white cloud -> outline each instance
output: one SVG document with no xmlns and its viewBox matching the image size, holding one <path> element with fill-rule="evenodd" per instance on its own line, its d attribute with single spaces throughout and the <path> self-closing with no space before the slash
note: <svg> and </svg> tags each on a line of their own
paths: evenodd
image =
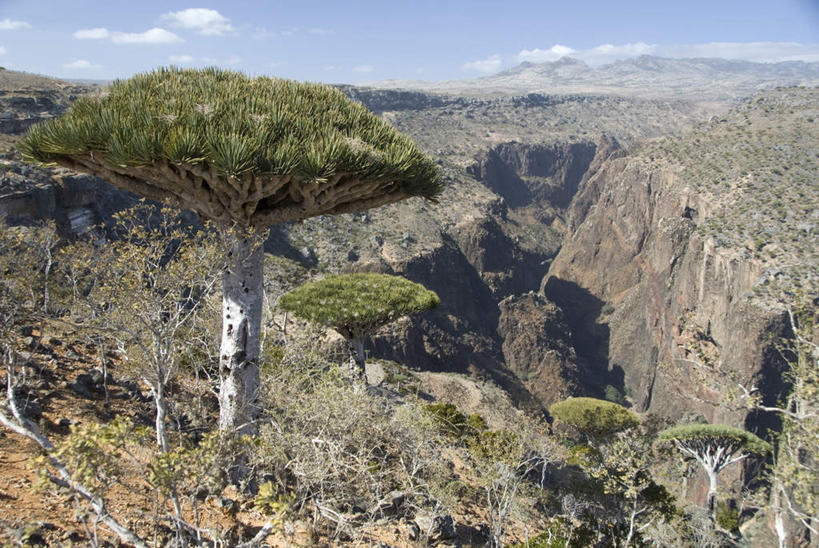
<svg viewBox="0 0 819 548">
<path fill-rule="evenodd" d="M 334 34 L 332 33 L 334 32 L 330 29 L 320 28 L 312 28 L 307 31 L 312 35 L 323 36 Z"/>
<path fill-rule="evenodd" d="M 63 64 L 63 68 L 70 69 L 97 69 L 102 68 L 102 65 L 90 63 L 88 60 L 80 59 L 72 62 Z"/>
<path fill-rule="evenodd" d="M 219 60 L 211 57 L 196 57 L 186 54 L 180 55 L 170 55 L 168 59 L 172 63 L 179 65 L 215 65 L 226 66 L 235 65 L 241 63 L 242 61 L 241 57 L 235 55 L 223 60 Z"/>
<path fill-rule="evenodd" d="M 221 35 L 234 32 L 234 29 L 230 23 L 230 20 L 222 15 L 217 10 L 202 8 L 191 8 L 162 15 L 162 19 L 168 21 L 172 26 L 196 30 L 199 34 L 208 35 Z"/>
<path fill-rule="evenodd" d="M 164 29 L 156 27 L 141 33 L 130 33 L 111 31 L 105 28 L 82 29 L 73 33 L 74 38 L 79 39 L 110 39 L 113 43 L 120 44 L 163 44 L 184 42 L 184 40 L 175 34 Z"/>
<path fill-rule="evenodd" d="M 368 65 L 364 64 L 366 65 L 358 65 L 354 67 L 353 66 L 353 71 L 360 73 L 369 73 L 373 71 L 374 69 L 373 65 Z"/>
<path fill-rule="evenodd" d="M 105 28 L 95 28 L 91 29 L 85 29 L 79 30 L 73 33 L 74 38 L 79 39 L 105 39 L 110 37 L 110 32 Z"/>
<path fill-rule="evenodd" d="M 0 30 L 17 30 L 22 29 L 31 28 L 30 24 L 24 21 L 17 21 L 7 18 L 0 21 Z"/>
<path fill-rule="evenodd" d="M 184 40 L 175 34 L 164 29 L 156 27 L 141 33 L 131 33 L 115 32 L 111 33 L 111 41 L 118 44 L 162 44 L 183 42 Z"/>
<path fill-rule="evenodd" d="M 656 55 L 667 57 L 681 58 L 714 57 L 744 60 L 758 62 L 770 62 L 793 61 L 819 62 L 819 44 L 805 44 L 790 42 L 713 42 L 709 43 L 657 46 Z"/>
<path fill-rule="evenodd" d="M 0 55 L 5 55 L 7 52 L 6 48 L 2 46 L 0 46 Z"/>
<path fill-rule="evenodd" d="M 548 49 L 544 50 L 537 48 L 530 50 L 523 50 L 517 54 L 517 58 L 518 62 L 528 62 L 539 63 L 555 61 L 566 56 L 570 56 L 577 51 L 570 47 L 558 44 L 556 44 Z"/>
<path fill-rule="evenodd" d="M 776 62 L 792 60 L 796 61 L 819 62 L 819 44 L 806 44 L 783 42 L 717 42 L 694 44 L 661 45 L 642 42 L 619 44 L 604 44 L 586 49 L 576 50 L 570 47 L 557 44 L 548 49 L 523 50 L 517 54 L 517 62 L 527 61 L 538 63 L 558 61 L 561 57 L 570 56 L 594 66 L 643 55 L 652 55 L 660 57 L 677 58 L 719 58 L 745 60 L 756 62 Z"/>
<path fill-rule="evenodd" d="M 649 55 L 656 54 L 658 45 L 648 44 L 640 42 L 619 45 L 605 44 L 588 49 L 576 52 L 577 58 L 594 65 L 607 63 L 626 58 L 634 57 L 642 55 Z"/>
<path fill-rule="evenodd" d="M 487 73 L 497 72 L 502 66 L 502 59 L 500 55 L 496 54 L 482 60 L 474 61 L 465 63 L 462 67 L 462 69 Z"/>
<path fill-rule="evenodd" d="M 169 55 L 169 61 L 180 65 L 191 64 L 197 60 L 193 56 L 187 55 Z"/>
<path fill-rule="evenodd" d="M 331 71 L 336 71 L 338 67 L 334 65 L 327 65 L 323 67 L 322 66 L 323 70 L 333 72 Z"/>
</svg>

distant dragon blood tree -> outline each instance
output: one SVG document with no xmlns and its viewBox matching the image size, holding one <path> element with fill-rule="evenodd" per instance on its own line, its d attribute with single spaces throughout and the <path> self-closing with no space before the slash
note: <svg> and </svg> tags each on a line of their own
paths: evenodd
<svg viewBox="0 0 819 548">
<path fill-rule="evenodd" d="M 709 489 L 706 506 L 711 516 L 715 516 L 718 479 L 719 472 L 729 465 L 742 460 L 753 454 L 762 455 L 766 454 L 772 449 L 769 444 L 752 433 L 745 430 L 724 425 L 706 424 L 692 424 L 670 428 L 658 434 L 659 443 L 671 443 L 685 456 L 694 459 L 702 466 L 709 478 Z"/>
<path fill-rule="evenodd" d="M 304 319 L 334 329 L 348 341 L 351 368 L 358 377 L 363 376 L 365 369 L 364 340 L 379 328 L 400 318 L 438 307 L 439 301 L 437 294 L 421 285 L 397 276 L 371 273 L 359 273 L 329 276 L 319 281 L 307 283 L 282 296 L 279 302 L 280 307 Z"/>
<path fill-rule="evenodd" d="M 165 68 L 114 83 L 100 95 L 79 98 L 65 115 L 31 128 L 19 144 L 24 160 L 61 166 L 98 175 L 120 189 L 190 210 L 225 227 L 227 254 L 223 276 L 223 324 L 220 357 L 220 429 L 227 431 L 252 432 L 257 409 L 259 381 L 258 355 L 261 322 L 263 261 L 262 242 L 270 225 L 319 215 L 355 212 L 416 196 L 432 199 L 442 190 L 436 165 L 408 138 L 334 88 L 265 77 L 254 78 L 221 69 L 189 70 Z"/>
<path fill-rule="evenodd" d="M 594 398 L 582 397 L 573 397 L 553 404 L 549 409 L 550 414 L 560 421 L 573 427 L 589 438 L 596 441 L 621 431 L 638 426 L 640 421 L 637 415 L 619 404 Z"/>
</svg>

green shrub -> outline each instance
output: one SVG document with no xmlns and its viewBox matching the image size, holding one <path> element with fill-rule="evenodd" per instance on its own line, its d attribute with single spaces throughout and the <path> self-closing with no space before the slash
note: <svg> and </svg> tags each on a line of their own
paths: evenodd
<svg viewBox="0 0 819 548">
<path fill-rule="evenodd" d="M 728 531 L 734 531 L 739 529 L 739 518 L 740 516 L 739 511 L 726 502 L 721 502 L 717 504 L 716 513 L 716 523 L 722 528 Z"/>
<path fill-rule="evenodd" d="M 583 548 L 593 545 L 594 537 L 594 532 L 584 524 L 579 527 L 575 527 L 569 520 L 563 517 L 555 517 L 550 519 L 545 531 L 530 539 L 528 543 L 518 543 L 507 546 L 510 548 Z"/>
<path fill-rule="evenodd" d="M 621 405 L 626 405 L 626 400 L 622 392 L 616 387 L 612 385 L 606 385 L 604 391 L 604 399 L 611 402 Z"/>
<path fill-rule="evenodd" d="M 487 429 L 486 423 L 480 415 L 476 413 L 466 416 L 458 410 L 455 405 L 447 403 L 427 404 L 422 408 L 425 415 L 432 418 L 441 433 L 453 439 L 471 436 L 476 436 Z"/>
</svg>

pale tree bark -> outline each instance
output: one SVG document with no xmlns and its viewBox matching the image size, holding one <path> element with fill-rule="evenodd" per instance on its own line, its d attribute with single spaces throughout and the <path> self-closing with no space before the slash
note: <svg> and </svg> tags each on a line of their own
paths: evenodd
<svg viewBox="0 0 819 548">
<path fill-rule="evenodd" d="M 224 432 L 253 435 L 256 431 L 255 421 L 259 412 L 258 402 L 260 381 L 258 359 L 260 347 L 259 338 L 261 327 L 263 296 L 263 235 L 261 231 L 248 234 L 231 233 L 227 235 L 228 244 L 227 259 L 223 275 L 222 337 L 219 366 L 221 386 L 219 396 L 220 410 L 219 427 Z"/>
<path fill-rule="evenodd" d="M 156 409 L 155 420 L 156 436 L 157 444 L 163 453 L 167 453 L 169 449 L 168 443 L 166 426 L 167 408 L 167 403 L 164 391 L 165 386 L 162 382 L 151 388 L 153 389 Z"/>
<path fill-rule="evenodd" d="M 780 482 L 775 480 L 775 482 L 772 490 L 773 492 L 771 507 L 774 513 L 774 527 L 779 543 L 779 548 L 786 548 L 788 540 L 788 533 L 785 521 L 785 511 L 782 504 L 781 494 L 784 489 Z"/>
<path fill-rule="evenodd" d="M 349 368 L 355 379 L 361 379 L 365 377 L 366 370 L 365 367 L 366 358 L 364 344 L 364 336 L 351 337 L 347 340 L 350 357 Z"/>
<path fill-rule="evenodd" d="M 716 520 L 716 504 L 718 480 L 718 472 L 710 469 L 706 469 L 709 480 L 709 489 L 706 501 L 706 507 L 709 514 L 713 520 Z"/>
</svg>

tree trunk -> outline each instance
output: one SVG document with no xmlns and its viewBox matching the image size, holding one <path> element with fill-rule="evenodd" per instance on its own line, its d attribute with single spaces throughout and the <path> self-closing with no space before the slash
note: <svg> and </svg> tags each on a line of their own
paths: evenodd
<svg viewBox="0 0 819 548">
<path fill-rule="evenodd" d="M 364 345 L 364 336 L 358 336 L 347 340 L 350 357 L 349 367 L 354 379 L 359 380 L 365 378 L 366 373 L 365 364 L 366 359 Z"/>
<path fill-rule="evenodd" d="M 220 410 L 219 427 L 224 432 L 253 435 L 256 431 L 255 420 L 258 416 L 259 378 L 258 356 L 260 348 L 259 339 L 261 328 L 263 289 L 263 239 L 261 231 L 248 235 L 228 234 L 228 255 L 223 277 L 222 339 L 220 353 L 220 379 L 221 383 L 219 397 Z"/>
<path fill-rule="evenodd" d="M 774 515 L 774 528 L 778 538 L 779 548 L 786 548 L 788 540 L 788 534 L 785 522 L 785 512 L 782 506 L 781 494 L 784 488 L 778 480 L 775 480 L 773 490 L 772 504 L 769 506 L 772 508 Z"/>
<path fill-rule="evenodd" d="M 156 409 L 155 418 L 156 437 L 157 443 L 162 453 L 167 453 L 169 449 L 168 445 L 166 425 L 167 407 L 167 403 L 165 397 L 163 384 L 161 382 L 152 388 L 154 395 Z"/>
<path fill-rule="evenodd" d="M 707 472 L 709 479 L 709 489 L 706 501 L 706 508 L 713 521 L 716 521 L 716 509 L 717 487 L 717 471 L 707 470 Z"/>
</svg>

